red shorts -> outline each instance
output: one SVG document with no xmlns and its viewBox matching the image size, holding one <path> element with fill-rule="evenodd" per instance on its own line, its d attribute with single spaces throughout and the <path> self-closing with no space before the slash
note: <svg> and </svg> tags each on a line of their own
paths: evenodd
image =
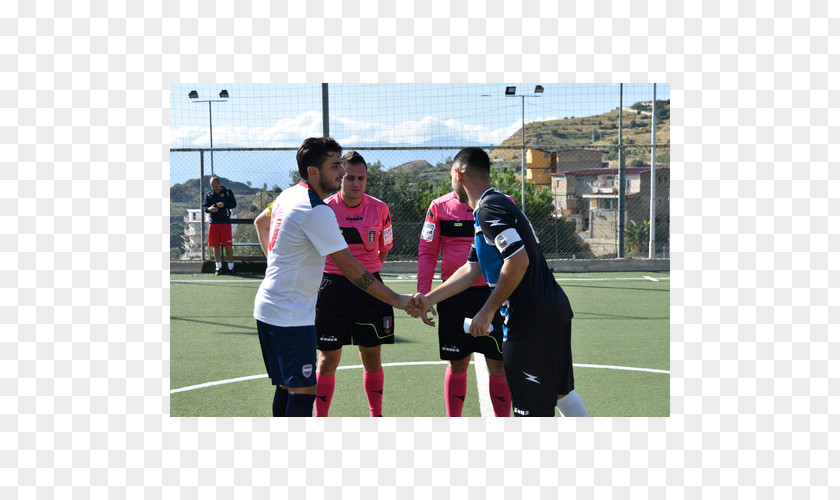
<svg viewBox="0 0 840 500">
<path fill-rule="evenodd" d="M 232 233 L 231 224 L 227 223 L 219 224 L 214 224 L 210 223 L 209 227 L 208 246 L 212 247 L 219 246 L 232 246 Z"/>
</svg>

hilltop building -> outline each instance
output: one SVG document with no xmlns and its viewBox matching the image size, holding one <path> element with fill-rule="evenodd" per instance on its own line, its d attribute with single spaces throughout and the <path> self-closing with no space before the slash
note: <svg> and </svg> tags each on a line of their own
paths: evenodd
<svg viewBox="0 0 840 500">
<path fill-rule="evenodd" d="M 590 249 L 598 256 L 617 253 L 618 202 L 619 190 L 617 168 L 587 168 L 589 169 L 571 170 L 551 174 L 551 189 L 557 216 L 575 221 L 581 239 L 590 245 Z M 650 167 L 625 167 L 626 222 L 650 220 Z M 670 168 L 658 167 L 656 171 L 656 216 L 660 224 L 666 224 L 670 216 Z"/>
</svg>

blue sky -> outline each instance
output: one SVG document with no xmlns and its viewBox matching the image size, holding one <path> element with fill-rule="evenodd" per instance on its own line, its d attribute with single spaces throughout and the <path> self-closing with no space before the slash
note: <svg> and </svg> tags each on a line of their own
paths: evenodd
<svg viewBox="0 0 840 500">
<path fill-rule="evenodd" d="M 465 146 L 498 144 L 521 129 L 523 109 L 526 123 L 600 114 L 619 107 L 619 84 L 559 84 L 539 83 L 545 88 L 541 96 L 534 93 L 536 83 L 512 84 L 329 84 L 330 134 L 346 149 L 361 147 L 440 146 L 447 151 L 411 151 L 412 155 L 370 152 L 369 161 L 381 160 L 386 168 L 415 159 L 425 159 L 431 163 L 438 162 Z M 220 100 L 219 93 L 224 88 L 231 96 L 223 102 L 212 102 L 212 135 L 214 147 L 286 147 L 296 149 L 305 138 L 323 135 L 321 84 L 173 84 L 170 89 L 170 143 L 172 148 L 208 148 L 210 144 L 210 106 L 205 100 Z M 253 154 L 251 160 L 240 159 L 227 163 L 232 176 L 262 184 L 265 169 L 294 169 L 294 154 L 280 153 L 271 161 L 271 167 L 262 166 L 249 173 L 246 163 L 254 163 Z M 171 183 L 198 177 L 194 155 L 172 155 Z M 653 84 L 625 84 L 623 105 L 629 106 L 638 101 L 652 99 Z M 657 87 L 657 99 L 670 99 L 670 86 L 660 83 Z M 516 97 L 505 97 L 505 87 L 516 86 Z M 190 90 L 196 90 L 200 98 L 193 100 L 188 97 Z M 214 153 L 214 168 L 219 157 L 219 153 Z"/>
</svg>

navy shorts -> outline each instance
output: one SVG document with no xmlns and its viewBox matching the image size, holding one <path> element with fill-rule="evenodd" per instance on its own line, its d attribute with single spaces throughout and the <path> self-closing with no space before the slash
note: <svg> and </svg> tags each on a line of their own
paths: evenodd
<svg viewBox="0 0 840 500">
<path fill-rule="evenodd" d="M 257 320 L 258 334 L 263 357 L 268 375 L 274 385 L 283 385 L 289 387 L 308 387 L 316 385 L 315 367 L 316 363 L 316 330 L 314 325 L 287 327 L 274 326 Z"/>
<path fill-rule="evenodd" d="M 392 306 L 377 299 L 359 288 L 344 276 L 325 273 L 320 286 L 316 308 L 317 346 L 319 350 L 335 350 L 350 344 L 371 347 L 394 343 L 394 311 Z M 378 272 L 372 275 L 381 282 Z"/>
<path fill-rule="evenodd" d="M 475 352 L 483 353 L 488 359 L 502 360 L 502 334 L 503 316 L 497 311 L 492 322 L 494 330 L 488 336 L 474 337 L 464 332 L 463 325 L 465 317 L 472 318 L 482 307 L 492 292 L 488 286 L 474 286 L 437 304 L 440 359 L 447 360 L 460 360 Z"/>
<path fill-rule="evenodd" d="M 571 336 L 571 319 L 567 324 L 558 330 L 548 331 L 513 339 L 509 336 L 503 347 L 505 373 L 510 390 L 514 416 L 538 416 L 553 417 L 558 395 L 566 395 L 574 389 L 574 380 L 570 340 Z"/>
</svg>

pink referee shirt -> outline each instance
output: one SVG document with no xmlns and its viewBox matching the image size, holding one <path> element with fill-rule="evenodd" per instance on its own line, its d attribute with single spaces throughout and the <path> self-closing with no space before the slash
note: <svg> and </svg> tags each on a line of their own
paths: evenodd
<svg viewBox="0 0 840 500">
<path fill-rule="evenodd" d="M 459 202 L 454 191 L 432 200 L 428 210 L 418 247 L 418 274 L 417 291 L 426 295 L 430 291 L 438 257 L 442 254 L 441 267 L 441 279 L 446 280 L 460 267 L 466 262 L 474 237 L 474 218 L 473 211 L 468 204 Z M 472 286 L 483 286 L 488 285 L 482 275 Z"/>
<path fill-rule="evenodd" d="M 356 207 L 349 207 L 341 200 L 341 191 L 326 199 L 325 203 L 334 210 L 338 224 L 353 256 L 371 273 L 377 272 L 383 267 L 379 257 L 379 253 L 391 249 L 393 245 L 393 234 L 389 208 L 385 203 L 374 197 L 364 194 L 360 205 Z M 332 259 L 328 256 L 326 260 L 324 272 L 332 274 L 342 274 Z"/>
</svg>

